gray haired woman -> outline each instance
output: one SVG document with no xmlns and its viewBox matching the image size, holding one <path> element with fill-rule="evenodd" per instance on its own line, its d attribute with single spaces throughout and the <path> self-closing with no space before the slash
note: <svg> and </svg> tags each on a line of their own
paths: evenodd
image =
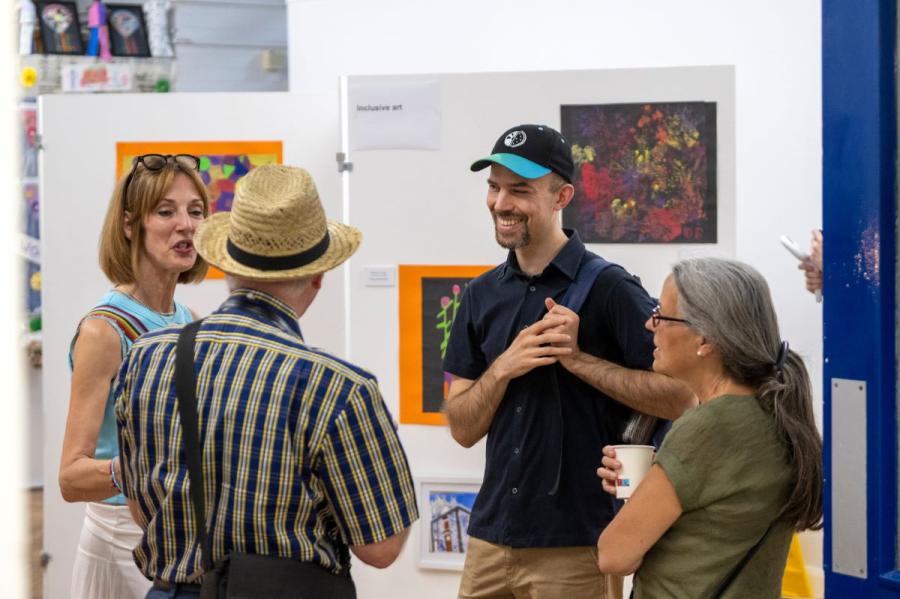
<svg viewBox="0 0 900 599">
<path fill-rule="evenodd" d="M 778 598 L 792 532 L 821 527 L 823 492 L 822 444 L 814 422 L 809 376 L 801 358 L 781 339 L 767 283 L 755 269 L 737 261 L 701 257 L 677 263 L 663 285 L 659 306 L 645 325 L 654 333 L 654 370 L 685 382 L 695 393 L 700 403 L 675 422 L 654 460 L 651 470 L 598 540 L 598 566 L 604 572 L 620 574 L 634 573 L 634 599 L 673 597 L 683 599 L 729 597 Z M 614 494 L 616 474 L 622 465 L 615 459 L 615 450 L 607 446 L 599 473 L 605 490 Z"/>
</svg>

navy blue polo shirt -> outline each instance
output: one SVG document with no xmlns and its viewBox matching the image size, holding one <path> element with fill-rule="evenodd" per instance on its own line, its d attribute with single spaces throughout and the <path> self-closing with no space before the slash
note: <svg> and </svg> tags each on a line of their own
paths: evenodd
<svg viewBox="0 0 900 599">
<path fill-rule="evenodd" d="M 600 466 L 603 445 L 619 443 L 631 410 L 578 379 L 558 364 L 537 368 L 511 381 L 491 423 L 487 438 L 485 476 L 471 515 L 469 535 L 483 540 L 513 547 L 553 547 L 594 545 L 602 529 L 613 518 L 615 498 L 603 491 L 595 470 Z M 461 305 L 453 326 L 443 366 L 445 371 L 473 381 L 507 348 L 518 331 L 540 320 L 546 312 L 545 297 L 560 300 L 574 279 L 580 265 L 592 257 L 574 231 L 565 230 L 570 239 L 541 274 L 531 277 L 521 271 L 512 250 L 506 262 L 470 282 L 463 294 Z M 643 327 L 655 304 L 636 278 L 615 264 L 599 274 L 580 312 L 578 341 L 581 351 L 632 368 L 649 369 L 652 363 L 652 334 Z"/>
</svg>

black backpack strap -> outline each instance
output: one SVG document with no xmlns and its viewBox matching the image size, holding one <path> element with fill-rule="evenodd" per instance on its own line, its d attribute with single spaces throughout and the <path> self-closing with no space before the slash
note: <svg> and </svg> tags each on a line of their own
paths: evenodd
<svg viewBox="0 0 900 599">
<path fill-rule="evenodd" d="M 176 350 L 175 385 L 178 408 L 181 420 L 184 450 L 189 474 L 191 496 L 201 552 L 202 565 L 205 573 L 213 570 L 212 553 L 206 523 L 203 475 L 197 411 L 196 384 L 194 368 L 194 348 L 196 335 L 202 320 L 196 320 L 186 325 L 179 334 Z"/>
<path fill-rule="evenodd" d="M 578 313 L 584 303 L 598 276 L 613 264 L 598 256 L 595 256 L 579 268 L 575 280 L 570 286 L 559 303 Z M 622 438 L 624 442 L 632 444 L 646 444 L 650 442 L 659 427 L 660 421 L 656 418 L 633 410 L 631 415 L 622 432 Z"/>
<path fill-rule="evenodd" d="M 581 265 L 576 273 L 575 279 L 570 285 L 558 303 L 577 313 L 579 312 L 599 275 L 613 264 L 598 256 L 595 256 Z M 552 375 L 551 382 L 557 403 L 559 424 L 560 428 L 559 437 L 558 460 L 555 479 L 548 494 L 552 496 L 558 492 L 561 479 L 561 475 L 563 455 L 563 442 L 565 435 L 565 425 L 562 408 L 562 401 L 556 365 L 551 368 Z"/>
<path fill-rule="evenodd" d="M 598 256 L 595 256 L 579 268 L 576 274 L 575 280 L 572 282 L 559 303 L 577 313 L 579 312 L 599 275 L 613 264 Z"/>
</svg>

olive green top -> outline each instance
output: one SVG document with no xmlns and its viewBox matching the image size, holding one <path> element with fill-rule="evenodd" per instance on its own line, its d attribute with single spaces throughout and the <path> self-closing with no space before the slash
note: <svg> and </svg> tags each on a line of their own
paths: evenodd
<svg viewBox="0 0 900 599">
<path fill-rule="evenodd" d="M 710 599 L 723 581 L 763 535 L 789 498 L 792 476 L 785 447 L 777 436 L 772 418 L 763 412 L 754 396 L 730 395 L 717 398 L 688 411 L 674 423 L 654 460 L 665 472 L 677 493 L 683 513 L 647 553 L 635 576 L 635 599 Z M 781 584 L 792 533 L 790 524 L 779 522 L 722 597 L 734 599 L 778 599 L 781 595 Z"/>
</svg>

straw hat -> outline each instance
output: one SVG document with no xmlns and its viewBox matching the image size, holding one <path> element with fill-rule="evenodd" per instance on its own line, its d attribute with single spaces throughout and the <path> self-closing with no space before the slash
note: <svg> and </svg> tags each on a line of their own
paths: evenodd
<svg viewBox="0 0 900 599">
<path fill-rule="evenodd" d="M 340 265 L 356 251 L 363 236 L 357 228 L 327 220 L 314 183 L 308 172 L 300 168 L 281 165 L 262 165 L 238 181 L 231 211 L 213 214 L 198 228 L 193 240 L 198 253 L 208 262 L 229 274 L 256 280 L 289 280 L 325 272 Z"/>
</svg>

